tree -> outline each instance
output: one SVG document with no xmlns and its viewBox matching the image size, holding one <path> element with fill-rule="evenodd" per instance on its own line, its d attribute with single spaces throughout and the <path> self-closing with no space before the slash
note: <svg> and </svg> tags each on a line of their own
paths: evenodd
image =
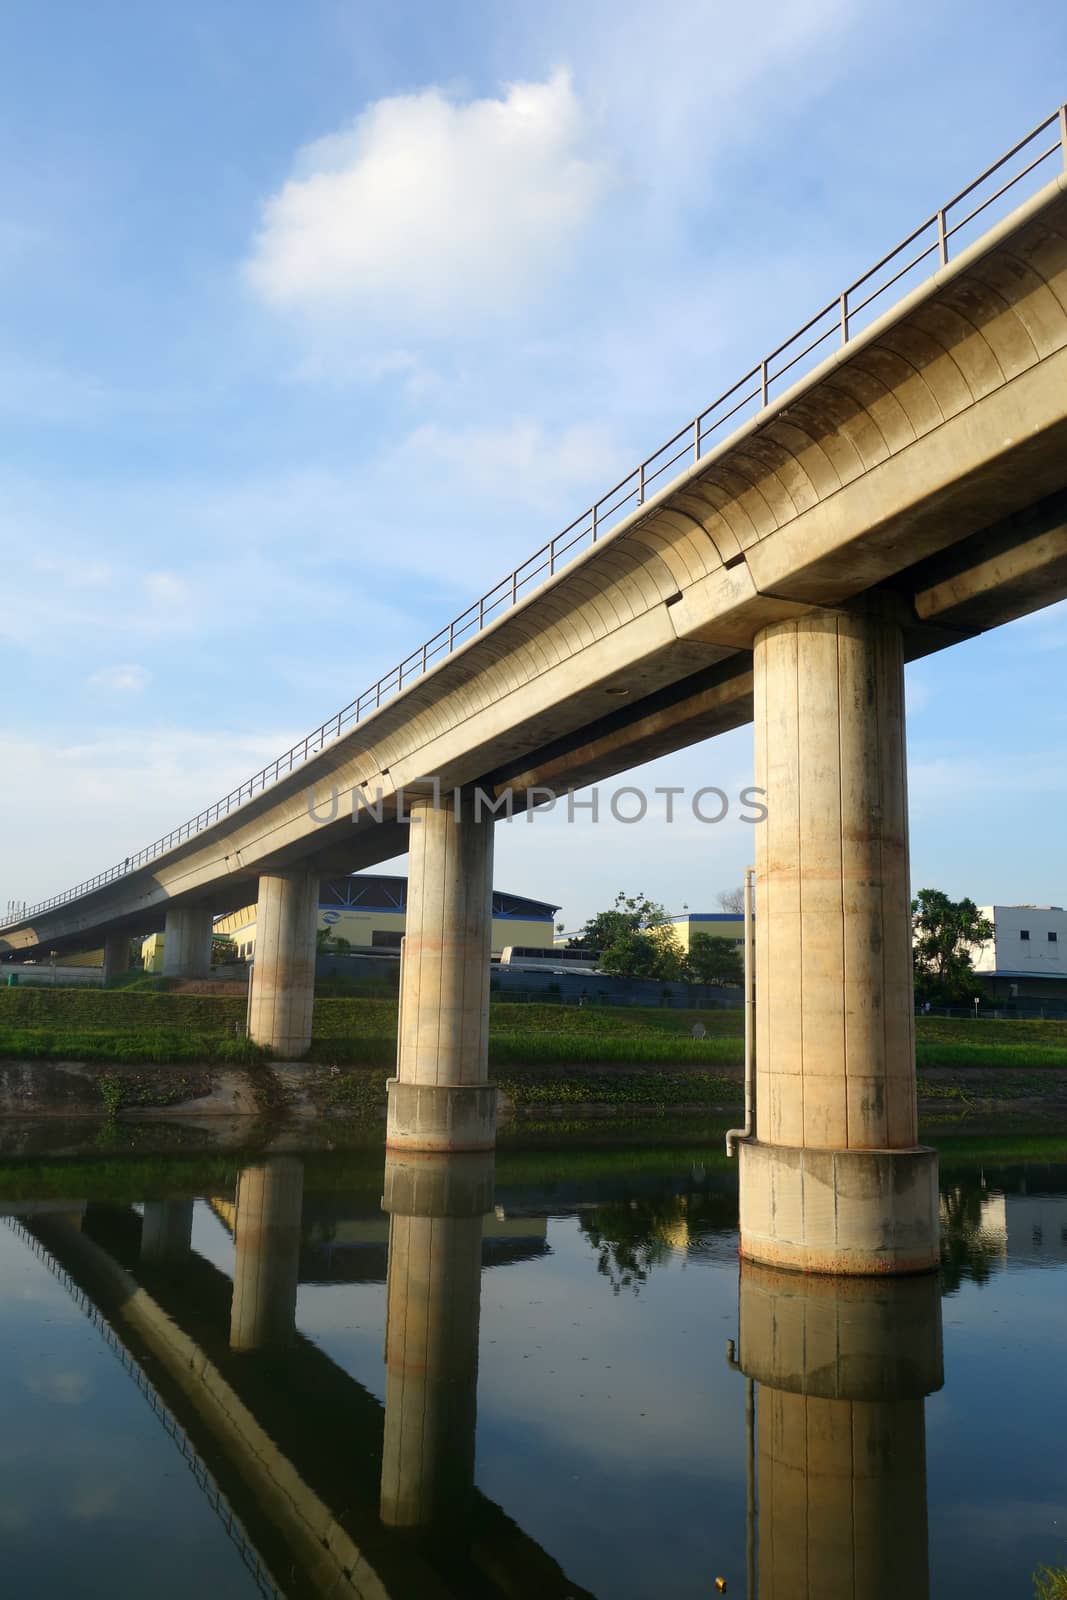
<svg viewBox="0 0 1067 1600">
<path fill-rule="evenodd" d="M 588 920 L 579 932 L 568 941 L 568 948 L 589 950 L 600 955 L 624 935 L 641 931 L 668 922 L 668 917 L 664 907 L 641 894 L 627 895 L 621 891 L 616 895 L 612 909 L 598 913 Z"/>
<path fill-rule="evenodd" d="M 601 952 L 599 965 L 602 972 L 628 978 L 644 978 L 667 982 L 681 980 L 685 974 L 685 957 L 680 941 L 669 923 L 645 929 L 625 929 Z"/>
<path fill-rule="evenodd" d="M 743 982 L 743 953 L 732 940 L 697 931 L 691 938 L 687 964 L 690 978 L 697 983 L 738 985 Z"/>
<path fill-rule="evenodd" d="M 717 899 L 722 911 L 734 913 L 740 916 L 744 913 L 744 888 L 740 886 L 731 889 L 719 892 Z"/>
<path fill-rule="evenodd" d="M 980 992 L 973 971 L 972 951 L 993 936 L 993 924 L 981 916 L 975 903 L 966 897 L 955 903 L 942 891 L 921 888 L 911 907 L 914 933 L 913 948 L 916 989 L 926 998 L 946 1005 L 966 1003 Z"/>
</svg>

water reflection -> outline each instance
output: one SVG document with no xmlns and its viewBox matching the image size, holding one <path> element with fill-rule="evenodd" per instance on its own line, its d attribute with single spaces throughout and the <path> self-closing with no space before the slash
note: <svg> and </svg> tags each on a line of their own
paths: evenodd
<svg viewBox="0 0 1067 1600">
<path fill-rule="evenodd" d="M 467 1155 L 386 1156 L 383 1206 L 390 1216 L 385 1354 L 387 1374 L 381 1492 L 381 1519 L 388 1525 L 463 1546 L 468 1539 L 474 1475 L 483 1219 L 492 1210 L 494 1158 L 492 1152 Z"/>
<path fill-rule="evenodd" d="M 143 1208 L 140 1249 L 140 1258 L 145 1263 L 161 1265 L 165 1263 L 178 1264 L 186 1260 L 191 1251 L 193 1212 L 194 1201 L 168 1199 L 145 1202 Z"/>
<path fill-rule="evenodd" d="M 193 1202 L 171 1198 L 147 1200 L 141 1208 L 101 1205 L 23 1208 L 20 1224 L 26 1238 L 105 1334 L 183 1454 L 263 1593 L 280 1596 L 357 1595 L 586 1595 L 547 1554 L 474 1486 L 480 1288 L 483 1256 L 544 1253 L 544 1228 L 527 1217 L 511 1228 L 493 1209 L 493 1159 L 491 1155 L 392 1159 L 386 1166 L 383 1202 L 389 1233 L 384 1411 L 378 1400 L 297 1330 L 296 1317 L 304 1202 L 304 1163 L 295 1156 L 268 1157 L 241 1169 L 233 1193 L 210 1197 L 211 1210 L 233 1239 L 233 1282 L 192 1248 Z"/>
<path fill-rule="evenodd" d="M 957 1168 L 947 1163 L 942 1171 L 940 1204 L 942 1277 L 946 1292 L 955 1292 L 965 1280 L 983 1283 L 999 1268 L 1052 1267 L 1067 1265 L 1067 1165 L 1031 1163 L 1011 1166 L 997 1165 Z"/>
<path fill-rule="evenodd" d="M 757 1386 L 758 1592 L 762 1600 L 808 1595 L 830 1600 L 884 1600 L 906 1593 L 918 1600 L 929 1594 L 924 1399 L 943 1382 L 939 1286 L 935 1276 L 888 1280 L 808 1278 L 743 1263 L 740 1277 L 739 1366 Z"/>
<path fill-rule="evenodd" d="M 479 1157 L 393 1157 L 346 1189 L 310 1156 L 272 1155 L 251 1160 L 216 1194 L 153 1193 L 139 1207 L 68 1199 L 19 1206 L 19 1232 L 110 1346 L 191 1468 L 204 1500 L 248 1570 L 210 1566 L 204 1588 L 218 1594 L 521 1597 L 644 1596 L 658 1570 L 664 1594 L 705 1595 L 723 1570 L 731 1593 L 744 1592 L 744 1391 L 751 1396 L 747 1584 L 760 1600 L 916 1596 L 971 1593 L 954 1518 L 1016 1494 L 1013 1525 L 1031 1502 L 1047 1507 L 1025 1537 L 982 1530 L 1003 1593 L 1060 1550 L 1050 1534 L 1058 1489 L 1046 1441 L 1029 1482 L 1025 1435 L 1040 1427 L 1063 1362 L 1056 1321 L 1045 1312 L 1060 1286 L 1045 1270 L 997 1288 L 997 1273 L 1067 1265 L 1067 1168 L 944 1165 L 944 1275 L 882 1282 L 805 1278 L 736 1263 L 736 1193 L 730 1172 L 680 1161 L 650 1172 L 535 1158 Z M 950 1403 L 925 1401 L 942 1386 L 941 1294 L 958 1296 L 945 1322 L 957 1344 Z M 1011 1340 L 1031 1339 L 1031 1410 L 1006 1388 L 1025 1383 L 1005 1329 L 1012 1297 L 1020 1302 Z M 983 1420 L 951 1459 L 944 1440 L 979 1408 Z M 58 1376 L 35 1374 L 36 1394 L 85 1377 L 67 1362 Z M 717 1355 L 737 1316 L 736 1377 Z M 941 1502 L 927 1484 L 927 1421 L 933 1474 L 941 1451 Z M 995 1463 L 961 1495 L 958 1482 L 987 1458 Z M 55 1585 L 15 1585 L 11 1592 L 65 1593 Z M 0 1299 L 0 1341 L 15 1323 Z"/>
<path fill-rule="evenodd" d="M 299 1270 L 303 1192 L 303 1163 L 294 1156 L 273 1158 L 242 1170 L 238 1181 L 233 1229 L 235 1250 L 229 1346 L 236 1351 L 254 1351 L 272 1347 L 283 1348 L 294 1339 Z"/>
</svg>

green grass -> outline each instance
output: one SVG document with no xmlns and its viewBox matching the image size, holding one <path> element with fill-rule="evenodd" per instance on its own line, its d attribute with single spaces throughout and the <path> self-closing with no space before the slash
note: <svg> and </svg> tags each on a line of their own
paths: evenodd
<svg viewBox="0 0 1067 1600">
<path fill-rule="evenodd" d="M 152 1064 L 189 1063 L 246 1065 L 266 1060 L 267 1052 L 242 1037 L 205 1035 L 169 1029 L 89 1032 L 75 1029 L 15 1028 L 0 1026 L 0 1059 L 42 1059 L 121 1064 Z"/>
<path fill-rule="evenodd" d="M 240 1040 L 246 1015 L 243 996 L 176 994 L 129 984 L 112 990 L 0 988 L 0 1057 L 60 1058 L 122 1062 L 255 1061 L 264 1054 Z M 741 1069 L 744 1021 L 741 1012 L 508 1002 L 500 999 L 490 1006 L 490 1060 L 493 1067 L 562 1065 L 649 1068 L 684 1066 Z M 1067 1021 L 977 1022 L 920 1016 L 917 1022 L 919 1069 L 970 1067 L 1017 1069 L 1067 1068 Z M 395 1058 L 396 998 L 321 996 L 315 1003 L 315 1037 L 308 1059 L 327 1064 L 389 1067 Z M 690 1030 L 699 1021 L 708 1037 L 693 1041 Z"/>
</svg>

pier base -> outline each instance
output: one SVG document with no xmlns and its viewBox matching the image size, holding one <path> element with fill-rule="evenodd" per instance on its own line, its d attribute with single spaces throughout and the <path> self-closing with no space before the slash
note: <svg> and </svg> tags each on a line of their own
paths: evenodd
<svg viewBox="0 0 1067 1600">
<path fill-rule="evenodd" d="M 741 1254 L 747 1260 L 795 1270 L 846 1275 L 874 1275 L 920 1272 L 936 1268 L 940 1259 L 936 1151 L 922 1146 L 898 1150 L 827 1150 L 741 1141 L 738 1145 L 741 1193 Z"/>
</svg>

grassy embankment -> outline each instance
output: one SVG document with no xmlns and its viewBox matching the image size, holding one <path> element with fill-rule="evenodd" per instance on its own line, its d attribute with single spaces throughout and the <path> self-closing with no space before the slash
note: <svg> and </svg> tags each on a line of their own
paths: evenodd
<svg viewBox="0 0 1067 1600">
<path fill-rule="evenodd" d="M 722 1106 L 736 1103 L 743 1046 L 740 1012 L 494 1002 L 491 1011 L 490 1060 L 495 1079 L 513 1100 L 526 1106 L 593 1103 Z M 0 1059 L 61 1059 L 141 1066 L 156 1063 L 251 1066 L 266 1059 L 265 1053 L 244 1039 L 244 998 L 120 990 L 56 989 L 0 991 Z M 1043 1069 L 1067 1069 L 1067 1021 L 996 1022 L 918 1018 L 918 1069 L 1002 1069 L 989 1078 L 992 1097 L 1015 1093 L 1029 1071 L 1039 1075 L 1024 1092 L 1039 1092 Z M 395 1054 L 396 1001 L 379 998 L 318 998 L 315 1009 L 315 1035 L 308 1060 L 345 1069 L 326 1089 L 334 1105 L 359 1110 L 380 1103 Z M 707 1037 L 694 1041 L 690 1032 L 695 1022 L 703 1022 Z M 958 1091 L 927 1085 L 932 1094 L 958 1098 Z"/>
</svg>

